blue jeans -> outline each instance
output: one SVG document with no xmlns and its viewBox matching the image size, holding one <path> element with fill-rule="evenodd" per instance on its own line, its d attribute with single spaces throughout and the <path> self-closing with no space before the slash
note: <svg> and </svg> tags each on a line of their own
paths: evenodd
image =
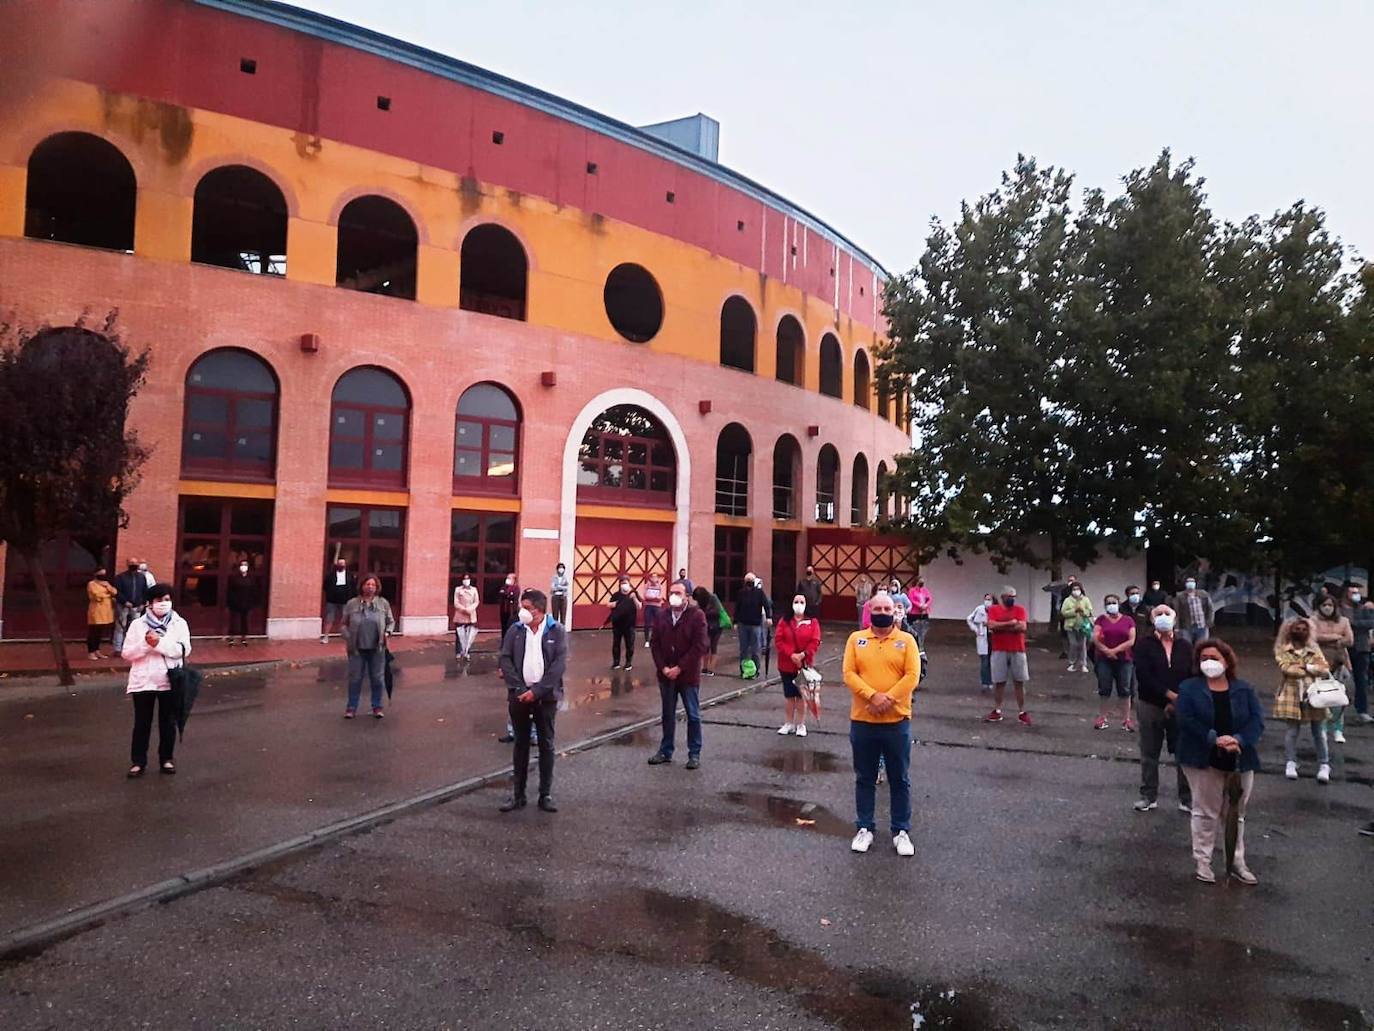
<svg viewBox="0 0 1374 1031">
<path fill-rule="evenodd" d="M 384 685 L 383 675 L 385 658 L 385 650 L 378 648 L 364 652 L 356 652 L 348 656 L 348 708 L 357 709 L 360 700 L 362 681 L 365 674 L 370 680 L 372 709 L 381 708 Z"/>
<path fill-rule="evenodd" d="M 1191 628 L 1183 631 L 1183 633 L 1191 642 L 1195 646 L 1209 637 L 1211 633 L 1209 628 L 1203 627 Z"/>
<path fill-rule="evenodd" d="M 850 736 L 855 774 L 856 828 L 876 831 L 875 809 L 876 799 L 876 782 L 880 758 L 885 762 L 890 791 L 890 811 L 892 834 L 911 828 L 911 801 L 909 773 L 911 742 L 911 728 L 909 718 L 896 723 L 873 723 L 851 720 Z"/>
<path fill-rule="evenodd" d="M 660 611 L 660 605 L 646 603 L 643 612 L 643 625 L 646 641 L 650 640 L 652 633 L 652 628 L 657 618 Z"/>
<path fill-rule="evenodd" d="M 737 627 L 740 646 L 740 659 L 741 663 L 747 658 L 752 658 L 756 665 L 761 666 L 761 654 L 764 629 L 762 625 L 752 626 L 738 623 Z"/>
<path fill-rule="evenodd" d="M 1098 657 L 1096 661 L 1096 671 L 1099 697 L 1106 698 L 1111 696 L 1114 684 L 1118 698 L 1127 698 L 1131 696 L 1133 669 L 1133 662 L 1129 660 Z"/>
<path fill-rule="evenodd" d="M 988 652 L 979 656 L 980 672 L 980 684 L 983 686 L 989 686 L 993 683 L 991 672 L 991 656 Z"/>
<path fill-rule="evenodd" d="M 677 700 L 680 696 L 687 718 L 687 745 L 689 757 L 698 757 L 701 752 L 703 741 L 699 702 L 699 689 L 697 685 L 679 686 L 672 681 L 659 677 L 659 686 L 662 705 L 662 740 L 659 750 L 660 754 L 671 757 L 674 753 Z"/>
</svg>

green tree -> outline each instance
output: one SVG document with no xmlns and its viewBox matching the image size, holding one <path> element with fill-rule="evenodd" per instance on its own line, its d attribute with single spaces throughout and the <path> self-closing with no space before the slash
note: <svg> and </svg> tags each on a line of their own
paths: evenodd
<svg viewBox="0 0 1374 1031">
<path fill-rule="evenodd" d="M 29 331 L 7 324 L 0 325 L 0 437 L 6 444 L 0 451 L 0 539 L 32 572 L 63 685 L 73 681 L 41 556 L 44 546 L 65 533 L 77 534 L 98 527 L 127 524 L 121 504 L 135 486 L 147 452 L 125 427 L 129 403 L 144 382 L 149 359 L 146 350 L 134 356 L 116 334 L 113 312 L 99 332 L 82 324 Z"/>
</svg>

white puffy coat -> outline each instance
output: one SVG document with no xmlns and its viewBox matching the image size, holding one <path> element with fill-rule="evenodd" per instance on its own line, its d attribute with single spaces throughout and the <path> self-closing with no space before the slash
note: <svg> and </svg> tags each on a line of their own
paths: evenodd
<svg viewBox="0 0 1374 1031">
<path fill-rule="evenodd" d="M 128 627 L 121 654 L 130 664 L 126 693 L 170 690 L 167 669 L 179 667 L 192 650 L 189 626 L 182 616 L 174 612 L 166 632 L 155 648 L 149 648 L 145 639 L 149 627 L 143 615 L 136 618 Z"/>
</svg>

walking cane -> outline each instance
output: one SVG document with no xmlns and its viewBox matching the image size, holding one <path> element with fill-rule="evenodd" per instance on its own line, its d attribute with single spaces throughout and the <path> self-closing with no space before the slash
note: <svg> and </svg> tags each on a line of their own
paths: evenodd
<svg viewBox="0 0 1374 1031">
<path fill-rule="evenodd" d="M 1224 795 L 1228 804 L 1227 808 L 1225 832 L 1225 846 L 1226 866 L 1228 873 L 1234 868 L 1234 858 L 1239 832 L 1238 824 L 1239 820 L 1238 811 L 1243 792 L 1241 777 L 1239 773 L 1228 773 L 1225 778 Z"/>
</svg>

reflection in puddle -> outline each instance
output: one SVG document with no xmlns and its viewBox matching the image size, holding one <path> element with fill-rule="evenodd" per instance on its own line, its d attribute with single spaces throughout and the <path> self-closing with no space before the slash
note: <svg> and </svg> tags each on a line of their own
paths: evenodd
<svg viewBox="0 0 1374 1031">
<path fill-rule="evenodd" d="M 825 807 L 816 803 L 784 796 L 742 791 L 725 792 L 724 797 L 730 802 L 744 806 L 764 816 L 777 825 L 806 830 L 837 837 L 849 838 L 854 833 L 853 824 L 841 819 Z"/>
<path fill-rule="evenodd" d="M 842 765 L 840 759 L 833 753 L 826 751 L 814 751 L 807 749 L 780 749 L 768 753 L 760 759 L 762 765 L 784 773 L 835 772 L 847 771 L 849 767 L 847 763 Z"/>
</svg>

